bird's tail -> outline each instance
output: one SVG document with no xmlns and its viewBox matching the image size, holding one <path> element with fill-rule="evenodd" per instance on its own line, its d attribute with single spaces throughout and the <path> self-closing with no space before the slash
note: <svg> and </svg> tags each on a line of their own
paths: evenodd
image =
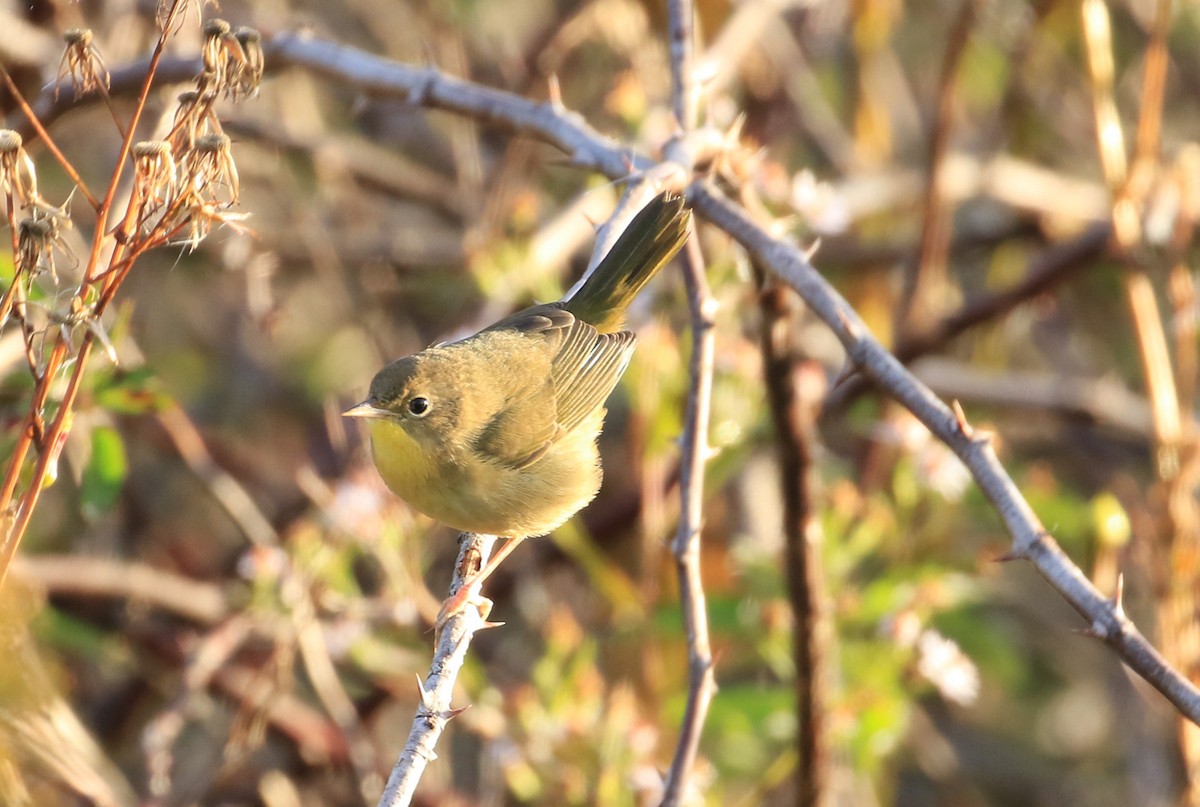
<svg viewBox="0 0 1200 807">
<path fill-rule="evenodd" d="M 575 295 L 565 302 L 565 308 L 577 317 L 593 325 L 601 332 L 610 333 L 621 329 L 627 307 L 646 284 L 680 249 L 689 234 L 690 211 L 684 208 L 683 197 L 664 192 L 652 200 L 638 213 Z"/>
</svg>

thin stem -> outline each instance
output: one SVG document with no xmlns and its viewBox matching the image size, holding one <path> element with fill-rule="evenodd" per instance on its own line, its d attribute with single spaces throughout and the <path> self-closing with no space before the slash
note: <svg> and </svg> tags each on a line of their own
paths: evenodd
<svg viewBox="0 0 1200 807">
<path fill-rule="evenodd" d="M 789 344 L 788 315 L 793 293 L 780 285 L 761 290 L 759 303 L 763 316 L 760 341 L 764 359 L 764 379 L 775 429 L 784 507 L 783 527 L 786 550 L 787 590 L 793 613 L 793 653 L 796 669 L 795 691 L 796 699 L 798 771 L 796 804 L 800 807 L 818 807 L 828 786 L 830 762 L 826 733 L 827 713 L 827 690 L 825 670 L 831 631 L 821 555 L 820 524 L 816 513 L 814 460 L 815 423 L 820 404 L 815 379 L 824 377 L 820 369 L 810 375 L 814 383 L 802 382 L 803 367 Z M 755 267 L 760 286 L 764 285 L 762 267 Z"/>
<path fill-rule="evenodd" d="M 144 111 L 173 22 L 185 0 L 174 0 L 167 16 L 150 59 L 114 168 L 103 203 L 98 209 L 91 250 L 78 296 L 83 300 L 95 278 L 106 233 L 107 223 L 132 146 L 139 122 Z M 120 249 L 119 242 L 114 248 L 114 253 Z"/>
<path fill-rule="evenodd" d="M 950 238 L 949 215 L 942 186 L 945 165 L 954 125 L 956 77 L 968 42 L 974 18 L 974 0 L 963 0 L 949 36 L 938 85 L 936 114 L 928 148 L 928 174 L 924 193 L 921 236 L 915 263 L 908 274 L 901 317 L 895 326 L 903 333 L 920 333 L 937 313 L 940 307 L 937 300 L 946 285 L 946 256 Z"/>
<path fill-rule="evenodd" d="M 80 387 L 84 368 L 90 355 L 94 341 L 93 333 L 89 330 L 85 335 L 75 359 L 76 363 L 54 421 L 44 436 L 29 488 L 22 497 L 20 505 L 0 551 L 0 586 L 2 586 L 22 537 L 26 530 L 44 486 L 52 463 L 56 463 L 61 449 L 61 443 L 69 429 L 69 416 Z M 48 390 L 51 374 L 48 369 L 42 384 Z M 61 335 L 56 345 L 55 353 L 63 343 Z"/>
<path fill-rule="evenodd" d="M 708 441 L 714 350 L 714 316 L 716 304 L 709 291 L 697 235 L 693 232 L 682 254 L 693 341 L 689 370 L 690 383 L 683 435 L 680 474 L 681 507 L 680 522 L 672 547 L 677 569 L 689 660 L 689 684 L 685 711 L 679 739 L 664 790 L 663 807 L 673 807 L 683 802 L 710 702 L 716 691 L 707 619 L 706 600 L 701 578 L 700 557 L 704 496 L 704 469 L 711 450 Z"/>
<path fill-rule="evenodd" d="M 100 203 L 92 193 L 74 167 L 57 146 L 36 115 L 11 77 L 7 69 L 0 65 L 0 75 L 14 99 L 39 137 L 63 170 L 84 196 L 93 209 L 99 211 Z"/>
</svg>

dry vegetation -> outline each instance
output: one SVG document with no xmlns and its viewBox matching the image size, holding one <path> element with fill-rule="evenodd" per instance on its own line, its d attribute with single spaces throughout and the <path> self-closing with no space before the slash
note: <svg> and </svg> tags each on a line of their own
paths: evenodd
<svg viewBox="0 0 1200 807">
<path fill-rule="evenodd" d="M 481 327 L 521 305 L 560 297 L 587 265 L 596 234 L 626 188 L 686 187 L 702 221 L 682 269 L 659 278 L 633 312 L 640 350 L 609 407 L 601 498 L 555 535 L 523 545 L 486 587 L 503 627 L 476 635 L 452 694 L 456 708 L 413 804 L 638 805 L 669 804 L 1200 805 L 1200 731 L 1178 712 L 1200 715 L 1200 624 L 1200 473 L 1194 413 L 1200 368 L 1192 229 L 1200 212 L 1200 11 L 1164 2 L 697 2 L 693 70 L 661 4 L 634 0 L 168 4 L 95 2 L 0 2 L 0 191 L 9 239 L 0 250 L 0 473 L 4 473 L 0 603 L 0 805 L 374 805 L 409 729 L 434 647 L 430 630 L 455 562 L 456 539 L 383 489 L 356 426 L 338 417 L 386 360 Z M 992 489 L 981 495 L 953 447 L 987 486 L 993 449 L 1034 512 L 1107 604 Z M 705 721 L 684 719 L 706 648 L 694 636 L 705 613 L 717 687 Z M 868 329 L 955 410 L 930 407 L 863 342 Z M 811 260 L 862 320 L 803 276 L 803 254 L 766 238 L 817 248 Z M 1123 619 L 1126 612 L 1183 678 L 1154 679 L 1166 669 Z M 366 53 L 419 70 L 366 76 Z M 678 577 L 675 559 L 702 534 L 698 567 Z M 678 762 L 692 728 L 699 749 L 689 777 Z"/>
</svg>

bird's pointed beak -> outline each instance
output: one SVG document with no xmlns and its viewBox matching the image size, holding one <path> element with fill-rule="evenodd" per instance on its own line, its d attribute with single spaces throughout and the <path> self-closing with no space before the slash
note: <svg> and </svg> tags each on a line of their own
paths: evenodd
<svg viewBox="0 0 1200 807">
<path fill-rule="evenodd" d="M 387 415 L 386 410 L 380 409 L 374 406 L 368 401 L 364 401 L 347 410 L 342 413 L 342 417 L 363 418 L 381 418 Z"/>
</svg>

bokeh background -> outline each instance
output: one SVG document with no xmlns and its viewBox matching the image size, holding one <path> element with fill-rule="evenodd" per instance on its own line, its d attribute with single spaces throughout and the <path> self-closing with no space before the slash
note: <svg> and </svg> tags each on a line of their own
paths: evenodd
<svg viewBox="0 0 1200 807">
<path fill-rule="evenodd" d="M 405 507 L 377 479 L 361 429 L 339 417 L 387 360 L 483 326 L 519 306 L 558 298 L 579 274 L 620 190 L 530 138 L 271 65 L 257 97 L 217 106 L 236 158 L 248 234 L 218 228 L 197 248 L 163 249 L 140 260 L 104 325 L 120 361 L 94 356 L 56 483 L 47 489 L 0 597 L 0 801 L 6 804 L 345 805 L 372 803 L 409 727 L 456 547 L 454 534 Z M 1125 276 L 1144 271 L 1159 303 L 1183 417 L 1191 424 L 1196 343 L 1190 222 L 1196 211 L 1200 12 L 1194 4 L 1111 2 L 1115 103 L 1132 149 L 1156 7 L 1168 8 L 1168 67 L 1160 146 L 1144 198 L 1145 242 L 1133 257 L 1105 250 L 1112 204 L 1095 138 L 1095 82 L 1078 2 L 698 1 L 704 118 L 736 143 L 713 172 L 783 236 L 820 245 L 813 261 L 890 345 L 931 333 L 915 372 L 996 436 L 996 450 L 1050 531 L 1103 591 L 1123 573 L 1126 611 L 1154 638 L 1164 588 L 1193 585 L 1189 567 L 1163 570 L 1163 547 L 1198 535 L 1169 514 L 1171 468 L 1192 469 L 1192 443 L 1163 446 L 1148 395 Z M 1176 717 L 1142 681 L 1134 680 L 1027 564 L 995 562 L 1009 544 L 999 521 L 955 459 L 909 416 L 853 380 L 832 386 L 845 360 L 832 336 L 789 294 L 781 296 L 784 340 L 805 400 L 822 407 L 812 466 L 830 636 L 823 660 L 833 803 L 851 805 L 1171 805 L 1185 789 Z M 452 721 L 417 798 L 422 805 L 654 805 L 682 717 L 688 661 L 669 542 L 676 524 L 678 451 L 691 338 L 679 272 L 669 269 L 634 308 L 640 350 L 612 401 L 602 447 L 607 475 L 599 500 L 556 534 L 524 545 L 487 586 L 502 627 L 477 637 L 455 701 L 471 708 Z M 719 689 L 703 736 L 694 804 L 795 804 L 797 718 L 777 447 L 763 382 L 761 291 L 753 269 L 725 235 L 699 226 L 719 313 L 703 557 Z M 286 3 L 227 1 L 203 11 L 271 34 L 296 30 L 543 100 L 555 77 L 565 106 L 630 147 L 653 154 L 673 131 L 663 8 L 635 0 Z M 145 56 L 157 33 L 152 2 L 0 2 L 0 60 L 31 99 L 57 75 L 63 29 L 88 26 L 113 73 Z M 112 101 L 56 111 L 50 133 L 91 186 L 105 187 L 132 95 L 114 89 Z M 0 335 L 0 420 L 16 428 L 31 387 L 18 333 Z M 42 288 L 50 300 L 77 280 L 94 221 L 77 202 L 71 250 Z M 72 189 L 47 152 L 31 141 L 44 196 L 59 205 Z M 181 84 L 164 83 L 151 94 L 145 136 L 169 123 Z M 1015 288 L 1013 304 L 982 311 L 954 336 L 936 331 L 950 316 Z M 200 32 L 192 17 L 169 45 L 173 58 L 199 53 Z M 915 265 L 942 266 L 912 305 Z M 6 95 L 7 126 L 23 120 Z"/>
</svg>

